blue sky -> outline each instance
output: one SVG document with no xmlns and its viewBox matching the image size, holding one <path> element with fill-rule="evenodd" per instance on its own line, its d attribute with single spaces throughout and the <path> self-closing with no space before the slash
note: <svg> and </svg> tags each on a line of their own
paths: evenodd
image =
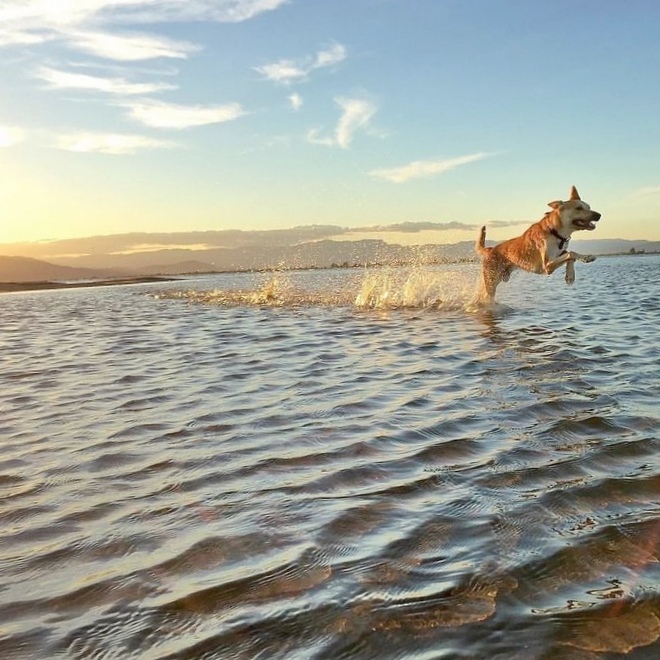
<svg viewBox="0 0 660 660">
<path fill-rule="evenodd" d="M 354 228 L 403 222 L 490 223 L 489 238 L 504 239 L 543 215 L 548 202 L 566 196 L 572 183 L 604 219 L 591 236 L 660 240 L 660 39 L 660 3 L 644 0 L 237 0 L 5 0 L 0 5 L 0 243 L 139 231 L 282 228 L 310 224 L 333 224 Z M 468 237 L 453 224 L 436 238 L 446 243 Z"/>
</svg>

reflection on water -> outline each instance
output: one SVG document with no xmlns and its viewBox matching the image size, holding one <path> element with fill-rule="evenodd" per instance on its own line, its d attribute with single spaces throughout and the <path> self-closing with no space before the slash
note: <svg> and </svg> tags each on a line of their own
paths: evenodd
<svg viewBox="0 0 660 660">
<path fill-rule="evenodd" d="M 660 259 L 639 257 L 601 260 L 578 270 L 578 282 L 569 290 L 560 278 L 518 277 L 498 291 L 501 306 L 491 311 L 473 309 L 474 266 L 393 271 L 339 271 L 216 276 L 165 285 L 2 295 L 2 376 L 0 483 L 0 658 L 619 658 L 656 658 L 660 650 L 660 494 L 659 381 Z"/>
</svg>

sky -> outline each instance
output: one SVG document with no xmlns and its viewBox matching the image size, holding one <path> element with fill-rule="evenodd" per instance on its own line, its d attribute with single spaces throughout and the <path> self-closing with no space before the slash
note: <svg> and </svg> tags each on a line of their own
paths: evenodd
<svg viewBox="0 0 660 660">
<path fill-rule="evenodd" d="M 407 222 L 440 223 L 433 233 L 440 243 L 466 239 L 461 225 L 490 224 L 488 237 L 501 241 L 542 216 L 551 200 L 566 199 L 572 184 L 603 217 L 594 237 L 660 240 L 660 43 L 660 3 L 649 0 L 197 0 L 2 0 L 0 7 L 0 244 L 120 233 L 239 229 L 276 229 L 327 223 L 353 229 Z"/>
</svg>

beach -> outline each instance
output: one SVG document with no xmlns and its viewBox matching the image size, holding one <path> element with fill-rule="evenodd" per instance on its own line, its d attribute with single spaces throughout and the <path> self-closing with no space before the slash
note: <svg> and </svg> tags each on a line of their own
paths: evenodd
<svg viewBox="0 0 660 660">
<path fill-rule="evenodd" d="M 151 283 L 172 281 L 177 278 L 154 276 L 147 277 L 126 277 L 107 279 L 92 280 L 54 281 L 3 282 L 0 282 L 0 293 L 15 292 L 81 288 L 113 286 Z"/>
</svg>

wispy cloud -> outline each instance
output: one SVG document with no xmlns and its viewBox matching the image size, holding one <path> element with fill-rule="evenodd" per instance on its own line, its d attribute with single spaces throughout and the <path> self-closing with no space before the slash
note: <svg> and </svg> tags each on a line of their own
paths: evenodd
<svg viewBox="0 0 660 660">
<path fill-rule="evenodd" d="M 204 21 L 235 23 L 248 20 L 262 13 L 274 10 L 286 4 L 289 0 L 63 0 L 56 2 L 45 0 L 3 0 L 0 10 L 0 46 L 13 44 L 26 45 L 52 41 L 62 41 L 74 48 L 112 59 L 127 60 L 140 60 L 155 57 L 185 57 L 197 47 L 152 35 L 111 34 L 108 30 L 118 25 L 130 23 L 153 24 L 183 21 Z"/>
<path fill-rule="evenodd" d="M 306 80 L 313 71 L 338 64 L 347 57 L 346 47 L 338 43 L 325 50 L 320 51 L 313 55 L 300 60 L 284 59 L 255 68 L 256 71 L 272 82 L 287 84 Z"/>
<path fill-rule="evenodd" d="M 146 79 L 144 68 L 138 73 L 134 63 L 188 58 L 202 49 L 199 44 L 175 38 L 172 31 L 160 29 L 163 25 L 190 22 L 240 23 L 288 4 L 290 0 L 0 0 L 0 51 L 16 46 L 20 56 L 42 57 L 44 52 L 33 47 L 49 42 L 48 63 L 24 72 L 52 90 L 72 90 L 121 98 L 110 102 L 123 109 L 125 117 L 151 128 L 177 130 L 232 121 L 247 113 L 239 103 L 197 105 L 167 103 L 152 99 L 153 94 L 179 89 L 177 85 Z M 116 154 L 131 154 L 146 149 L 170 148 L 176 144 L 139 135 L 124 134 L 121 129 L 111 129 L 104 133 L 83 130 L 55 136 L 37 131 L 35 135 L 42 145 L 71 151 Z M 0 147 L 7 147 L 25 139 L 24 133 L 16 128 L 0 126 Z M 331 54 L 319 53 L 314 66 L 325 66 Z M 290 99 L 293 108 L 300 108 L 302 98 Z M 72 52 L 79 54 L 75 59 L 70 58 Z"/>
<path fill-rule="evenodd" d="M 360 228 L 352 228 L 347 231 L 357 233 L 379 233 L 385 231 L 389 232 L 408 233 L 418 233 L 422 231 L 444 231 L 467 230 L 471 231 L 476 229 L 481 225 L 468 224 L 454 221 L 442 223 L 423 221 L 417 222 L 406 222 L 387 225 L 379 225 Z"/>
<path fill-rule="evenodd" d="M 660 194 L 660 185 L 655 186 L 648 186 L 640 188 L 631 193 L 630 197 L 635 199 L 642 198 L 655 195 Z"/>
<path fill-rule="evenodd" d="M 72 31 L 67 36 L 67 42 L 70 47 L 101 58 L 124 62 L 141 61 L 159 58 L 174 58 L 185 59 L 191 54 L 199 51 L 200 47 L 189 42 L 178 41 L 152 34 L 136 33 L 113 33 L 98 31 Z"/>
<path fill-rule="evenodd" d="M 301 95 L 297 93 L 292 93 L 288 98 L 289 101 L 293 110 L 298 111 L 302 107 L 303 103 L 303 99 Z"/>
<path fill-rule="evenodd" d="M 56 136 L 53 141 L 55 147 L 63 150 L 82 153 L 98 153 L 116 155 L 134 154 L 143 150 L 170 148 L 178 146 L 175 142 L 154 139 L 147 136 L 105 133 L 78 132 Z"/>
<path fill-rule="evenodd" d="M 116 95 L 144 95 L 166 90 L 176 89 L 175 85 L 160 83 L 132 83 L 123 78 L 111 78 L 68 72 L 42 66 L 35 74 L 36 77 L 46 82 L 51 89 L 75 89 L 106 93 Z"/>
<path fill-rule="evenodd" d="M 399 167 L 372 170 L 368 173 L 373 177 L 380 178 L 395 183 L 403 183 L 413 179 L 425 178 L 445 173 L 457 167 L 482 160 L 492 155 L 484 152 L 462 156 L 450 159 L 430 160 L 425 160 L 415 161 Z"/>
<path fill-rule="evenodd" d="M 127 114 L 130 118 L 152 128 L 179 130 L 206 125 L 226 122 L 234 120 L 246 114 L 240 104 L 236 103 L 221 105 L 184 105 L 169 103 L 154 100 L 144 99 L 136 102 L 123 104 L 128 110 Z"/>
<path fill-rule="evenodd" d="M 355 99 L 338 99 L 337 102 L 343 110 L 343 112 L 336 129 L 336 140 L 340 147 L 344 148 L 348 148 L 353 138 L 353 134 L 360 129 L 366 129 L 369 125 L 372 118 L 375 114 L 377 109 L 373 104 L 365 100 Z"/>
<path fill-rule="evenodd" d="M 528 220 L 501 221 L 501 220 L 489 220 L 485 223 L 488 227 L 495 228 L 505 228 L 517 226 L 525 224 L 529 224 Z"/>
<path fill-rule="evenodd" d="M 260 14 L 274 10 L 284 5 L 289 4 L 290 0 L 116 0 L 112 3 L 108 0 L 87 0 L 106 5 L 124 4 L 124 11 L 117 14 L 117 20 L 128 20 L 136 22 L 189 21 L 211 21 L 223 23 L 239 23 L 255 17 Z"/>
<path fill-rule="evenodd" d="M 315 144 L 346 149 L 351 145 L 355 133 L 360 130 L 367 130 L 373 117 L 377 111 L 377 107 L 369 101 L 362 99 L 355 99 L 339 98 L 334 100 L 343 111 L 333 134 L 324 137 L 320 135 L 320 129 L 313 129 L 308 132 L 308 140 Z"/>
<path fill-rule="evenodd" d="M 25 139 L 25 133 L 21 128 L 13 126 L 0 125 L 0 148 L 5 148 L 10 147 L 21 142 Z"/>
</svg>

